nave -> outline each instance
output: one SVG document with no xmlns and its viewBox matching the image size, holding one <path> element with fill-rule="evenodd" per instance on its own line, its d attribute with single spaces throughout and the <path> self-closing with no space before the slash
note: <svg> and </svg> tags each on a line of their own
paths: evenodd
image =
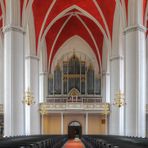
<svg viewBox="0 0 148 148">
<path fill-rule="evenodd" d="M 16 136 L 1 138 L 0 141 L 0 148 L 147 148 L 148 146 L 148 138 L 134 137 L 128 136 L 108 135 L 83 135 L 80 140 L 79 138 L 69 139 L 67 135 L 32 135 L 28 136 Z"/>
<path fill-rule="evenodd" d="M 139 137 L 148 137 L 148 38 L 148 0 L 0 0 L 0 136 L 5 137 L 0 140 L 0 147 L 43 148 L 66 148 L 70 147 L 101 148 L 148 148 L 148 139 Z"/>
<path fill-rule="evenodd" d="M 85 148 L 84 144 L 80 141 L 82 140 L 78 140 L 70 139 L 72 140 L 68 140 L 64 145 L 63 148 Z"/>
</svg>

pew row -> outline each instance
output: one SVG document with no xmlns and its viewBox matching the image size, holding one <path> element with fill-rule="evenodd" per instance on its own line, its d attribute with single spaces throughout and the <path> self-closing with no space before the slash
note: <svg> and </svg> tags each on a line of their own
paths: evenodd
<svg viewBox="0 0 148 148">
<path fill-rule="evenodd" d="M 18 148 L 61 148 L 66 141 L 67 141 L 67 136 L 65 135 L 60 136 L 62 135 L 32 135 L 30 136 L 17 136 L 1 138 L 0 141 L 0 147 L 5 148 L 15 148 L 13 147 Z"/>
</svg>

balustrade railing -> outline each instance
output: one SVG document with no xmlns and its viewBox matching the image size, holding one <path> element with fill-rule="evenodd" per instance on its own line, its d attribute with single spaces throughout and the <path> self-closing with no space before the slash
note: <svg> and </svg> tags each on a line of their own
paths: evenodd
<svg viewBox="0 0 148 148">
<path fill-rule="evenodd" d="M 77 97 L 73 96 L 75 97 L 61 98 L 47 98 L 46 101 L 48 103 L 60 103 L 73 102 L 77 102 L 92 103 L 101 103 L 102 102 L 102 98 L 85 98 Z"/>
<path fill-rule="evenodd" d="M 93 111 L 100 111 L 102 112 L 104 108 L 104 104 L 106 103 L 102 103 L 102 98 L 86 98 L 74 97 L 70 97 L 68 98 L 53 98 L 47 99 L 45 103 L 44 102 L 44 106 L 46 106 L 46 109 L 50 111 L 53 110 L 51 111 L 66 110 L 76 110 Z M 41 104 L 40 104 L 41 106 L 43 105 Z"/>
</svg>

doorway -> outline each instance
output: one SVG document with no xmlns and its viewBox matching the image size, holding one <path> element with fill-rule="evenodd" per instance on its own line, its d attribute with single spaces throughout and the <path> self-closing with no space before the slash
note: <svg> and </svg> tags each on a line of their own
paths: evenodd
<svg viewBox="0 0 148 148">
<path fill-rule="evenodd" d="M 81 138 L 82 134 L 82 129 L 81 124 L 77 121 L 73 121 L 69 123 L 68 128 L 68 138 L 71 139 L 77 138 Z"/>
</svg>

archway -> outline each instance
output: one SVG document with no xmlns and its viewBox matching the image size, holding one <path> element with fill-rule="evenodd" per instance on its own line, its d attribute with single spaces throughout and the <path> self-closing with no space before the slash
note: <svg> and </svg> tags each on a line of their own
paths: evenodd
<svg viewBox="0 0 148 148">
<path fill-rule="evenodd" d="M 81 124 L 77 121 L 73 121 L 69 123 L 68 128 L 68 138 L 71 139 L 77 138 L 81 138 L 82 134 L 82 128 Z"/>
</svg>

